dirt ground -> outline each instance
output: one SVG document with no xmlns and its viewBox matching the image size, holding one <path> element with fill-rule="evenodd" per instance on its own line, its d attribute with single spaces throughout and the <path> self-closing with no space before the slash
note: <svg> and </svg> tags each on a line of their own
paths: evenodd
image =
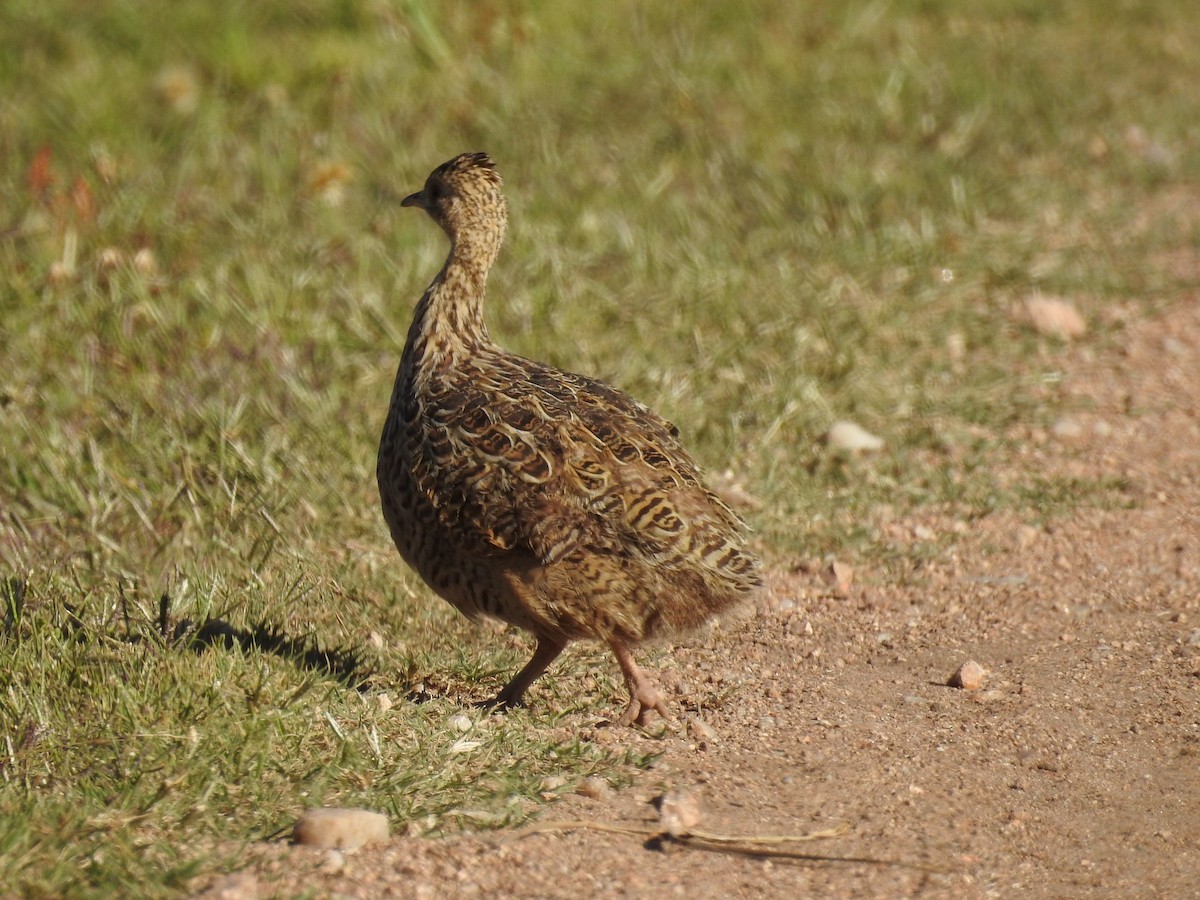
<svg viewBox="0 0 1200 900">
<path fill-rule="evenodd" d="M 1192 298 L 1149 322 L 1127 322 L 1111 352 L 1086 343 L 1053 351 L 1069 413 L 1049 428 L 1032 424 L 1020 436 L 1023 452 L 997 463 L 996 479 L 1018 481 L 1033 474 L 1113 479 L 1116 509 L 1085 508 L 1042 524 L 1031 514 L 1000 513 L 965 522 L 933 511 L 913 520 L 879 517 L 875 523 L 895 544 L 932 543 L 940 549 L 901 586 L 871 559 L 850 559 L 855 579 L 847 596 L 837 596 L 817 572 L 775 570 L 766 600 L 754 616 L 658 658 L 657 676 L 692 723 L 662 741 L 631 731 L 597 730 L 594 739 L 631 741 L 666 753 L 629 788 L 592 798 L 574 794 L 545 808 L 538 820 L 655 827 L 659 817 L 650 801 L 669 788 L 687 788 L 701 806 L 700 829 L 728 834 L 779 835 L 842 827 L 842 835 L 801 845 L 757 846 L 775 857 L 672 845 L 650 849 L 644 837 L 593 830 L 558 830 L 518 837 L 504 831 L 430 839 L 402 836 L 343 857 L 277 844 L 253 849 L 250 868 L 213 886 L 231 896 L 455 896 L 920 897 L 1180 897 L 1200 895 L 1200 302 Z M 946 679 L 966 660 L 976 660 L 988 673 L 976 691 L 949 687 Z M 790 852 L 842 858 L 838 861 L 795 858 Z"/>
</svg>

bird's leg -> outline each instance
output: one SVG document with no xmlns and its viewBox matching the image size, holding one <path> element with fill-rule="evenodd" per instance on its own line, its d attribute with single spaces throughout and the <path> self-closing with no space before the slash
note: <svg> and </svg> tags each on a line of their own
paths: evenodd
<svg viewBox="0 0 1200 900">
<path fill-rule="evenodd" d="M 479 705 L 489 708 L 506 709 L 522 705 L 523 695 L 536 679 L 542 675 L 549 666 L 560 654 L 566 646 L 566 642 L 560 639 L 541 636 L 531 659 L 494 698 Z"/>
<path fill-rule="evenodd" d="M 667 722 L 674 721 L 661 695 L 652 682 L 637 666 L 627 645 L 620 638 L 610 637 L 609 643 L 613 650 L 623 675 L 630 694 L 630 701 L 616 724 L 624 726 L 633 724 L 646 725 L 645 717 L 647 712 L 653 708 Z"/>
</svg>

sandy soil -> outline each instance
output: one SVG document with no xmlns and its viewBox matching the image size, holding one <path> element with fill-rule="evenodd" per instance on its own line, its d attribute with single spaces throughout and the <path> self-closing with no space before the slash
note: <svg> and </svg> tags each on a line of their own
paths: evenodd
<svg viewBox="0 0 1200 900">
<path fill-rule="evenodd" d="M 667 844 L 652 848 L 644 837 L 591 830 L 559 830 L 522 836 L 491 832 L 437 840 L 402 836 L 343 857 L 279 844 L 254 849 L 246 872 L 212 886 L 233 896 L 450 896 L 927 897 L 1197 896 L 1200 892 L 1200 303 L 1193 298 L 1151 322 L 1129 323 L 1111 353 L 1086 344 L 1055 351 L 1070 418 L 1021 433 L 1023 452 L 997 464 L 997 478 L 1018 481 L 1034 473 L 1120 480 L 1113 509 L 1081 509 L 1044 525 L 1032 514 L 999 513 L 967 522 L 933 510 L 912 521 L 879 516 L 875 524 L 898 546 L 933 543 L 938 549 L 902 583 L 871 559 L 853 559 L 854 586 L 842 597 L 816 572 L 775 570 L 764 606 L 751 618 L 662 656 L 657 674 L 692 724 L 665 739 L 612 729 L 595 731 L 594 739 L 631 741 L 666 753 L 629 788 L 592 798 L 574 794 L 544 809 L 539 821 L 658 827 L 652 799 L 670 788 L 687 788 L 701 807 L 700 829 L 729 834 L 796 834 L 841 826 L 842 835 L 801 845 L 755 848 L 785 854 L 772 857 Z M 976 691 L 949 687 L 946 679 L 966 660 L 976 660 L 988 673 Z M 795 852 L 842 859 L 796 859 Z"/>
</svg>

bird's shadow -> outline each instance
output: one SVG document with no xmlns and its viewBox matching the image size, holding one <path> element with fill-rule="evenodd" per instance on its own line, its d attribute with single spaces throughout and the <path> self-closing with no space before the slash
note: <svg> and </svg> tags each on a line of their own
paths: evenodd
<svg viewBox="0 0 1200 900">
<path fill-rule="evenodd" d="M 153 637 L 166 648 L 179 648 L 201 653 L 211 648 L 263 652 L 282 658 L 302 669 L 333 678 L 348 687 L 363 693 L 371 688 L 374 669 L 364 663 L 358 650 L 352 647 L 322 647 L 316 637 L 310 634 L 291 636 L 277 625 L 262 620 L 247 627 L 237 626 L 218 616 L 209 616 L 199 623 L 187 618 L 177 618 L 172 615 L 170 594 L 162 593 Z M 132 621 L 122 592 L 122 607 L 127 642 L 138 643 L 150 637 Z M 68 609 L 69 621 L 82 625 L 72 610 Z"/>
<path fill-rule="evenodd" d="M 312 635 L 290 636 L 276 625 L 261 621 L 248 628 L 235 626 L 219 618 L 209 618 L 193 629 L 187 628 L 176 642 L 198 653 L 213 647 L 228 649 L 240 648 L 243 652 L 255 650 L 285 659 L 302 669 L 331 677 L 348 687 L 363 692 L 370 688 L 373 670 L 363 664 L 356 649 L 344 647 L 321 647 Z"/>
</svg>

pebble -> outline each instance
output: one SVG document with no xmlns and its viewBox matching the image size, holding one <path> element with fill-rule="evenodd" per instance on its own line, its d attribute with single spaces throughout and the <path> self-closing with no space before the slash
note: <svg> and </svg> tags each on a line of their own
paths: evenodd
<svg viewBox="0 0 1200 900">
<path fill-rule="evenodd" d="M 1031 548 L 1038 540 L 1041 533 L 1039 529 L 1033 526 L 1025 524 L 1020 526 L 1017 530 L 1017 543 L 1019 548 L 1025 550 Z"/>
<path fill-rule="evenodd" d="M 152 277 L 156 275 L 158 271 L 158 266 L 156 258 L 152 250 L 148 248 L 144 247 L 136 252 L 133 258 L 133 264 L 136 271 L 140 274 L 147 277 Z"/>
<path fill-rule="evenodd" d="M 1163 350 L 1172 355 L 1177 356 L 1183 356 L 1187 354 L 1187 347 L 1182 341 L 1170 336 L 1165 336 L 1162 341 Z"/>
<path fill-rule="evenodd" d="M 713 728 L 702 719 L 698 718 L 691 718 L 688 723 L 688 729 L 693 739 L 699 742 L 706 743 L 714 743 L 717 739 L 717 735 Z"/>
<path fill-rule="evenodd" d="M 985 669 L 975 661 L 969 660 L 962 664 L 954 674 L 946 681 L 949 686 L 959 688 L 966 691 L 974 691 L 979 689 L 983 683 L 987 674 Z"/>
<path fill-rule="evenodd" d="M 1068 417 L 1064 417 L 1056 421 L 1051 428 L 1051 433 L 1057 438 L 1061 440 L 1073 440 L 1082 436 L 1084 432 L 1083 426 L 1076 421 Z"/>
<path fill-rule="evenodd" d="M 673 788 L 665 793 L 659 800 L 659 823 L 663 831 L 673 837 L 677 837 L 688 834 L 700 823 L 702 816 L 699 802 L 693 791 L 687 788 Z"/>
<path fill-rule="evenodd" d="M 560 775 L 544 776 L 539 785 L 539 791 L 544 794 L 557 792 L 567 784 L 567 777 Z"/>
<path fill-rule="evenodd" d="M 1062 299 L 1038 296 L 1025 300 L 1025 311 L 1034 329 L 1040 333 L 1066 340 L 1081 337 L 1086 331 L 1087 327 L 1084 318 L 1070 302 Z"/>
<path fill-rule="evenodd" d="M 867 431 L 855 423 L 842 420 L 832 424 L 824 436 L 825 442 L 832 448 L 851 452 L 880 450 L 884 445 L 883 440 Z"/>
<path fill-rule="evenodd" d="M 946 336 L 945 345 L 948 357 L 953 361 L 961 361 L 966 357 L 967 351 L 967 343 L 965 335 L 963 333 L 955 331 Z"/>
<path fill-rule="evenodd" d="M 463 713 L 457 713 L 449 719 L 450 726 L 458 732 L 463 733 L 470 731 L 473 725 L 471 718 Z"/>
<path fill-rule="evenodd" d="M 583 779 L 576 788 L 576 793 L 589 799 L 601 799 L 607 796 L 612 792 L 609 783 L 603 778 L 598 776 L 590 776 Z"/>
<path fill-rule="evenodd" d="M 849 596 L 854 581 L 854 570 L 850 564 L 835 559 L 830 562 L 825 572 L 825 579 L 831 585 L 836 596 L 844 598 Z"/>
<path fill-rule="evenodd" d="M 293 839 L 297 844 L 339 850 L 354 850 L 368 843 L 386 840 L 389 836 L 389 827 L 386 815 L 362 809 L 329 807 L 308 809 L 298 820 L 293 831 Z"/>
<path fill-rule="evenodd" d="M 124 262 L 124 255 L 120 249 L 113 247 L 105 247 L 100 250 L 97 258 L 100 269 L 114 269 L 120 267 Z"/>
</svg>

